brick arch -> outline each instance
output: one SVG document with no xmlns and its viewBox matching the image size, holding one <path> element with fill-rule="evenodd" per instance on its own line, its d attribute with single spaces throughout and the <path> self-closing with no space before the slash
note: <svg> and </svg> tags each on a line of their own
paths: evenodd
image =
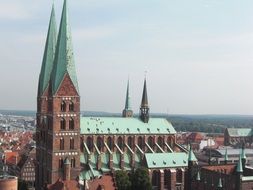
<svg viewBox="0 0 253 190">
<path fill-rule="evenodd" d="M 137 143 L 139 147 L 143 150 L 144 148 L 144 140 L 142 136 L 139 136 L 137 140 Z"/>
<path fill-rule="evenodd" d="M 97 139 L 96 144 L 98 148 L 99 151 L 102 151 L 103 149 L 103 138 L 100 136 L 98 136 Z"/>
<path fill-rule="evenodd" d="M 92 152 L 93 146 L 93 140 L 91 136 L 88 136 L 86 140 L 86 144 L 90 152 L 91 150 Z"/>
<path fill-rule="evenodd" d="M 157 187 L 159 187 L 160 181 L 160 172 L 158 170 L 154 170 L 152 173 L 152 186 Z"/>
<path fill-rule="evenodd" d="M 127 143 L 130 148 L 133 148 L 133 139 L 130 135 L 127 139 Z"/>
<path fill-rule="evenodd" d="M 110 136 L 108 136 L 107 138 L 107 142 L 106 140 L 108 146 L 110 149 L 111 151 L 113 148 L 113 138 Z"/>
<path fill-rule="evenodd" d="M 157 139 L 157 142 L 160 147 L 163 147 L 164 141 L 163 137 L 161 136 L 160 135 Z"/>
<path fill-rule="evenodd" d="M 122 151 L 124 145 L 123 142 L 124 142 L 122 137 L 120 135 L 117 139 L 117 144 Z"/>
<path fill-rule="evenodd" d="M 151 148 L 155 147 L 154 146 L 154 137 L 150 136 L 148 138 L 148 143 Z"/>
</svg>

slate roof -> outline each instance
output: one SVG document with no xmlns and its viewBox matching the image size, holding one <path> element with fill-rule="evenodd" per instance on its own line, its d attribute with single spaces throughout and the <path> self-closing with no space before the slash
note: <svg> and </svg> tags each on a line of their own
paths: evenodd
<svg viewBox="0 0 253 190">
<path fill-rule="evenodd" d="M 229 136 L 234 137 L 243 137 L 252 136 L 253 134 L 253 132 L 251 128 L 227 128 L 227 129 Z"/>
<path fill-rule="evenodd" d="M 163 118 L 150 118 L 148 123 L 144 123 L 143 121 L 138 118 L 133 118 L 111 117 L 81 117 L 81 134 L 113 134 L 117 135 L 122 134 L 127 134 L 131 135 L 136 134 L 147 134 L 145 135 L 152 134 L 159 134 L 163 135 L 170 134 L 176 134 L 176 132 L 174 128 L 170 122 Z"/>
<path fill-rule="evenodd" d="M 147 166 L 149 169 L 158 168 L 168 168 L 183 167 L 187 167 L 188 165 L 188 156 L 186 153 L 180 152 L 175 152 L 171 153 L 145 153 L 145 158 L 147 165 Z"/>
</svg>

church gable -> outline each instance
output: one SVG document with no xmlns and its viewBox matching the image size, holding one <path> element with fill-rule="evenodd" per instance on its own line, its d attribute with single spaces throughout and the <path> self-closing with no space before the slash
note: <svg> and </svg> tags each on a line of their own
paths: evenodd
<svg viewBox="0 0 253 190">
<path fill-rule="evenodd" d="M 56 93 L 57 96 L 67 96 L 65 95 L 72 96 L 78 96 L 78 93 L 75 87 L 68 74 L 65 74 L 64 78 L 57 92 Z"/>
</svg>

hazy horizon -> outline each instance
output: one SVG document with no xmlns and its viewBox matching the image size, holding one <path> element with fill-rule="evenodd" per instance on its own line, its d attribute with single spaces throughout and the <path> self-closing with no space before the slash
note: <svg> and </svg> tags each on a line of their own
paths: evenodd
<svg viewBox="0 0 253 190">
<path fill-rule="evenodd" d="M 127 81 L 129 75 L 130 81 L 131 104 L 135 113 L 138 113 L 143 87 L 144 72 L 147 71 L 147 78 L 148 96 L 151 113 L 210 115 L 253 115 L 253 1 L 223 0 L 201 0 L 157 1 L 109 0 L 101 2 L 97 0 L 75 1 L 69 1 L 69 12 L 74 50 L 74 54 L 81 99 L 81 110 L 87 110 L 117 113 L 121 113 L 124 106 Z M 8 1 L 0 0 L 0 38 L 1 42 L 0 47 L 1 64 L 0 71 L 0 86 L 1 92 L 0 109 L 15 110 L 36 110 L 37 85 L 45 43 L 52 2 L 51 0 L 30 1 L 26 0 L 20 1 L 16 0 Z M 57 24 L 59 28 L 61 12 L 63 1 L 55 1 Z"/>
</svg>

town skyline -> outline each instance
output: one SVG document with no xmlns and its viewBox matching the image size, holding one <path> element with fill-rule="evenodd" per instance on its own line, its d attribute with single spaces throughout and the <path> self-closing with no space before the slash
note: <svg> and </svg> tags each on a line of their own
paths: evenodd
<svg viewBox="0 0 253 190">
<path fill-rule="evenodd" d="M 118 4 L 116 0 L 111 0 L 102 3 L 98 1 L 74 1 L 70 3 L 69 10 L 74 48 L 74 55 L 81 98 L 81 110 L 115 112 L 120 113 L 124 106 L 127 81 L 129 75 L 132 107 L 135 113 L 139 112 L 144 75 L 147 70 L 147 84 L 151 113 L 188 114 L 253 114 L 252 87 L 253 83 L 252 66 L 253 39 L 252 14 L 250 9 L 251 1 L 240 3 L 224 1 L 206 1 L 190 2 L 182 1 L 184 5 L 179 2 L 142 2 L 124 1 Z M 17 1 L 9 2 L 0 1 L 1 12 L 0 17 L 2 34 L 0 40 L 6 42 L 0 45 L 2 60 L 0 75 L 1 85 L 2 92 L 5 92 L 5 97 L 0 100 L 1 108 L 8 109 L 35 110 L 39 71 L 42 60 L 42 55 L 45 44 L 45 38 L 52 1 L 32 2 L 25 1 L 21 3 Z M 57 24 L 59 28 L 62 1 L 55 1 Z"/>
</svg>

